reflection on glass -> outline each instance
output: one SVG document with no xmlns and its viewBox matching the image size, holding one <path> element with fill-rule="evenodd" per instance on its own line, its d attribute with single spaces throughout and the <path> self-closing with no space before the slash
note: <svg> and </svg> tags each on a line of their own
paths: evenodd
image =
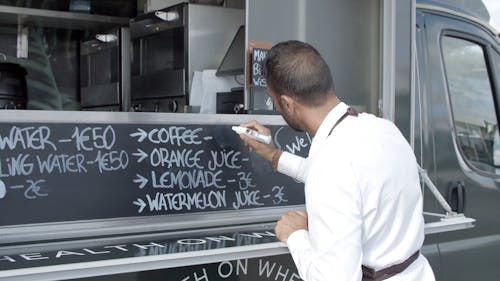
<svg viewBox="0 0 500 281">
<path fill-rule="evenodd" d="M 484 171 L 495 173 L 495 166 L 500 165 L 498 137 L 498 126 L 495 111 L 492 89 L 488 73 L 484 52 L 482 47 L 472 42 L 452 37 L 444 37 L 442 42 L 443 52 L 449 91 L 458 142 L 465 157 L 472 166 Z"/>
<path fill-rule="evenodd" d="M 75 39 L 75 32 L 70 30 L 53 29 L 29 26 L 27 29 L 27 37 L 28 41 L 27 58 L 21 58 L 17 57 L 17 27 L 7 25 L 2 27 L 0 35 L 0 53 L 2 53 L 3 62 L 15 64 L 24 68 L 27 72 L 26 80 L 27 84 L 27 99 L 28 97 L 27 109 L 60 110 L 74 110 L 79 108 L 77 85 L 78 80 L 77 57 L 77 39 Z"/>
</svg>

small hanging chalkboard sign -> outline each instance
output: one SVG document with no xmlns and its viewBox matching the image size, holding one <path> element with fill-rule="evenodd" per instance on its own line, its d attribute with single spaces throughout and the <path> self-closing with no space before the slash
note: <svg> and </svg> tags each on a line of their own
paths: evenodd
<svg viewBox="0 0 500 281">
<path fill-rule="evenodd" d="M 252 49 L 251 58 L 251 74 L 252 86 L 255 87 L 262 88 L 266 88 L 266 82 L 263 71 L 265 59 L 267 55 L 268 49 L 260 48 L 254 48 Z"/>
</svg>

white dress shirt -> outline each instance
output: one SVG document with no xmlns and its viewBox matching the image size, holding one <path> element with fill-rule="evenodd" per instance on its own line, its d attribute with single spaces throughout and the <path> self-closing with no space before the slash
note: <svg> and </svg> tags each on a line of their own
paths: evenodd
<svg viewBox="0 0 500 281">
<path fill-rule="evenodd" d="M 312 142 L 308 158 L 304 158 L 285 152 L 279 157 L 278 171 L 305 183 L 305 198 L 308 217 L 308 230 L 295 231 L 289 236 L 287 244 L 301 277 L 306 281 L 319 280 L 353 280 L 357 281 L 362 279 L 361 265 L 379 270 L 402 262 L 422 247 L 424 236 L 424 222 L 422 214 L 422 197 L 416 161 L 412 149 L 393 123 L 366 113 L 347 117 L 328 135 L 335 122 L 346 112 L 348 106 L 341 102 L 329 113 L 320 126 Z M 409 281 L 434 280 L 433 272 L 424 256 L 420 255 L 405 271 L 388 279 L 392 281 L 400 280 Z"/>
</svg>

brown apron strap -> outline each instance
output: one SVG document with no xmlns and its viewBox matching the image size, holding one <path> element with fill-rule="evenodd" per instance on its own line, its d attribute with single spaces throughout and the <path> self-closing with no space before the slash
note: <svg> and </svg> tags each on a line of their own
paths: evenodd
<svg viewBox="0 0 500 281">
<path fill-rule="evenodd" d="M 363 277 L 361 281 L 381 281 L 389 278 L 397 274 L 402 272 L 412 264 L 418 257 L 421 252 L 417 251 L 411 256 L 407 259 L 401 263 L 376 271 L 366 266 L 362 266 Z M 330 136 L 333 131 L 337 125 L 341 122 L 348 116 L 352 116 L 357 117 L 359 112 L 352 108 L 348 108 L 345 114 L 338 119 L 329 132 L 328 136 Z"/>
<path fill-rule="evenodd" d="M 417 251 L 407 259 L 401 263 L 392 266 L 376 271 L 371 268 L 362 265 L 363 276 L 362 281 L 379 281 L 387 279 L 406 270 L 418 257 L 421 252 Z"/>
<path fill-rule="evenodd" d="M 334 124 L 329 133 L 328 136 L 330 136 L 335 127 L 348 116 L 348 115 L 357 117 L 358 116 L 358 112 L 353 108 L 351 108 L 349 107 L 344 115 L 339 118 L 335 124 Z"/>
</svg>

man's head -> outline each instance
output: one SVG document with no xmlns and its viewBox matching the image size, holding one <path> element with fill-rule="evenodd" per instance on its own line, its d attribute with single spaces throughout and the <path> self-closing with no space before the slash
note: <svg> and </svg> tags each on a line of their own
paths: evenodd
<svg viewBox="0 0 500 281">
<path fill-rule="evenodd" d="M 329 67 L 316 49 L 310 45 L 306 43 L 298 41 L 286 41 L 276 45 L 268 52 L 264 67 L 264 72 L 267 84 L 267 89 L 277 108 L 291 127 L 300 130 L 304 130 L 304 126 L 301 123 L 300 116 L 295 115 L 289 108 L 289 101 L 302 107 L 313 109 L 323 106 L 331 99 L 335 97 L 333 81 Z"/>
</svg>

